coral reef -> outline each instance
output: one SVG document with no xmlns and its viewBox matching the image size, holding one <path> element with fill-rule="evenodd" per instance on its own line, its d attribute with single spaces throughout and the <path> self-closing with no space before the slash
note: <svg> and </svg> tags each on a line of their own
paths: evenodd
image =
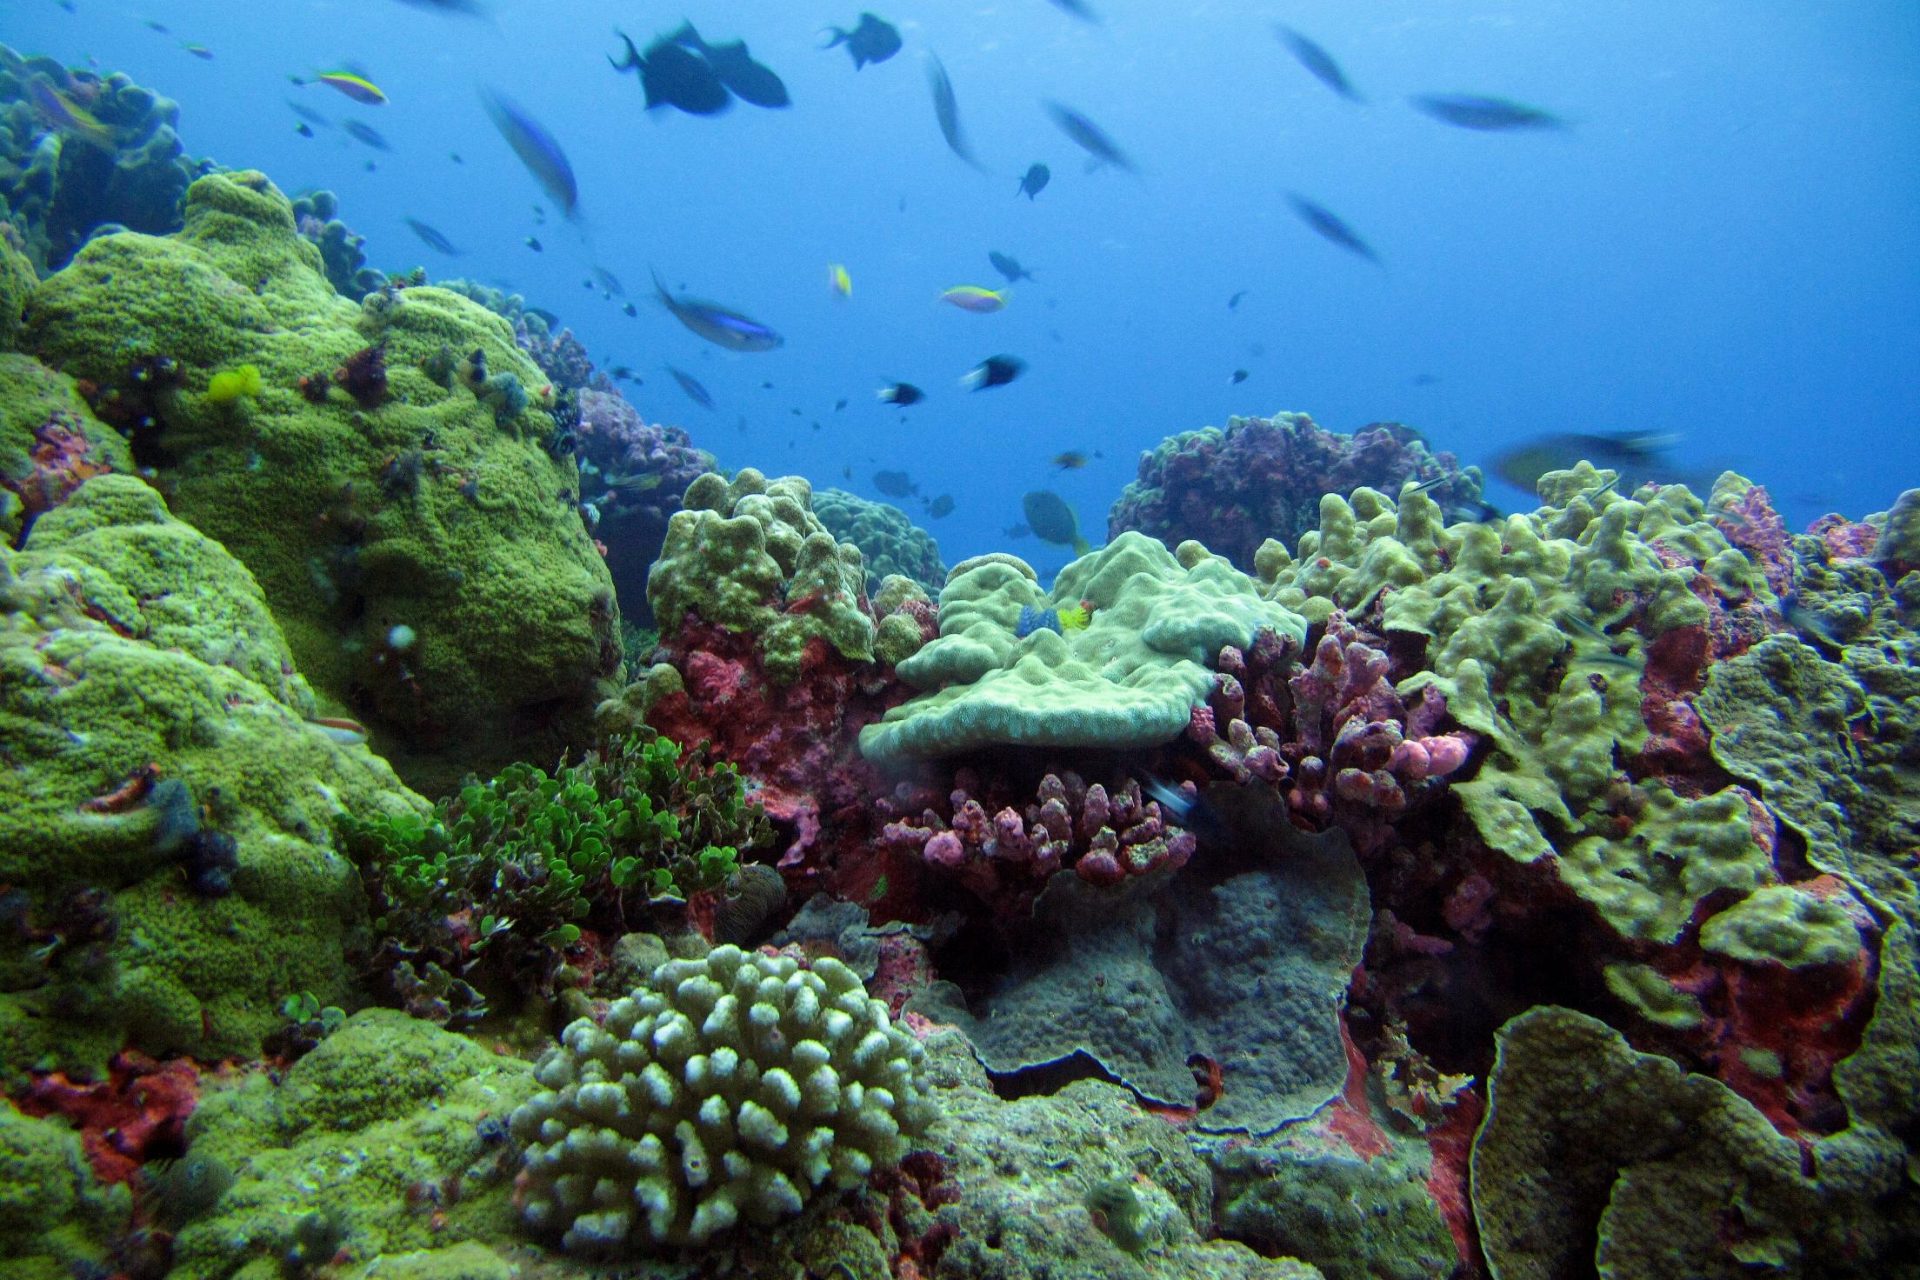
<svg viewBox="0 0 1920 1280">
<path fill-rule="evenodd" d="M 576 430 L 583 499 L 598 514 L 594 532 L 606 549 L 606 557 L 624 617 L 643 624 L 652 621 L 646 590 L 649 569 L 661 554 L 670 517 L 681 508 L 681 496 L 696 477 L 715 469 L 714 456 L 697 447 L 680 427 L 648 424 L 618 391 L 587 388 L 578 391 L 580 415 Z"/>
<path fill-rule="evenodd" d="M 37 517 L 66 499 L 84 481 L 98 474 L 133 471 L 132 457 L 124 440 L 93 415 L 71 380 L 20 354 L 0 352 L 0 506 L 0 538 L 19 547 Z"/>
<path fill-rule="evenodd" d="M 1326 431 L 1303 413 L 1282 413 L 1270 418 L 1230 418 L 1225 431 L 1211 427 L 1172 436 L 1141 456 L 1136 480 L 1128 484 L 1108 515 L 1109 539 L 1131 529 L 1158 538 L 1170 548 L 1192 539 L 1251 573 L 1260 543 L 1271 538 L 1290 548 L 1318 523 L 1322 495 L 1348 493 L 1363 486 L 1394 493 L 1408 482 L 1430 485 L 1431 496 L 1450 509 L 1476 510 L 1482 486 L 1478 468 L 1461 468 L 1452 453 L 1433 453 L 1419 433 L 1399 423 L 1374 423 L 1350 435 Z"/>
<path fill-rule="evenodd" d="M 895 506 L 866 499 L 841 489 L 828 488 L 813 494 L 812 509 L 825 527 L 839 540 L 857 545 L 862 551 L 869 577 L 869 592 L 877 592 L 881 579 L 897 574 L 914 580 L 928 595 L 936 595 L 946 581 L 948 572 L 932 535 L 914 525 L 909 515 Z"/>
<path fill-rule="evenodd" d="M 353 232 L 339 216 L 339 201 L 335 194 L 326 190 L 314 190 L 297 195 L 292 201 L 296 231 L 319 250 L 325 278 L 342 297 L 357 303 L 386 283 L 386 276 L 367 266 L 364 250 L 365 238 Z"/>
<path fill-rule="evenodd" d="M 357 306 L 337 296 L 321 273 L 318 252 L 297 235 L 289 203 L 257 173 L 204 177 L 188 192 L 186 229 L 169 239 L 124 233 L 99 237 L 35 291 L 27 343 L 40 358 L 87 383 L 105 420 L 133 431 L 135 460 L 152 466 L 173 510 L 241 558 L 261 583 L 302 669 L 327 700 L 365 722 L 405 776 L 440 790 L 470 769 L 493 769 L 519 753 L 551 759 L 580 736 L 620 659 L 616 606 L 607 573 L 578 516 L 576 466 L 546 452 L 552 419 L 537 406 L 504 420 L 465 386 L 437 384 L 423 366 L 444 350 L 484 352 L 490 367 L 537 389 L 546 385 L 498 319 L 458 296 L 430 288 L 381 289 Z M 222 405 L 204 395 L 213 373 L 245 363 L 261 371 L 261 394 Z M 317 373 L 347 383 L 312 398 L 298 384 Z M 384 365 L 383 393 L 374 396 L 373 355 Z"/>
</svg>

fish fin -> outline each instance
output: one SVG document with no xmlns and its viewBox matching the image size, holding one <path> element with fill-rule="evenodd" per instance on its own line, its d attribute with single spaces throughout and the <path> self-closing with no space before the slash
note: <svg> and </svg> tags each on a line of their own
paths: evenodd
<svg viewBox="0 0 1920 1280">
<path fill-rule="evenodd" d="M 1085 556 L 1091 553 L 1092 547 L 1084 537 L 1076 536 L 1073 543 L 1074 550 L 1077 556 Z"/>
<path fill-rule="evenodd" d="M 709 48 L 689 19 L 685 20 L 680 28 L 665 38 L 671 42 L 704 54 Z"/>
<path fill-rule="evenodd" d="M 821 50 L 831 49 L 847 41 L 850 37 L 851 33 L 836 26 L 831 26 L 823 29 L 820 34 L 826 34 L 831 33 L 831 39 L 825 44 L 819 46 Z"/>
<path fill-rule="evenodd" d="M 615 61 L 610 55 L 608 60 L 615 70 L 623 72 L 644 67 L 644 62 L 631 38 L 616 28 L 615 33 L 626 46 L 627 60 L 623 62 Z"/>
</svg>

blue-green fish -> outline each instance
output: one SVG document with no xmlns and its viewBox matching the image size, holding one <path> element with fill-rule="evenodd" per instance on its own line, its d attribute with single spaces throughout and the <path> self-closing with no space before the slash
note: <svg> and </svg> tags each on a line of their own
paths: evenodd
<svg viewBox="0 0 1920 1280">
<path fill-rule="evenodd" d="M 1299 63 L 1326 86 L 1351 101 L 1358 102 L 1363 101 L 1338 64 L 1324 48 L 1303 34 L 1283 24 L 1276 24 L 1275 32 Z"/>
<path fill-rule="evenodd" d="M 969 165 L 977 169 L 981 167 L 974 155 L 959 122 L 957 100 L 950 80 L 939 58 L 931 53 L 927 54 L 927 71 L 929 86 L 934 102 L 938 124 L 950 150 Z"/>
<path fill-rule="evenodd" d="M 1380 259 L 1373 249 L 1339 217 L 1323 207 L 1294 193 L 1289 193 L 1287 198 L 1295 213 L 1314 231 L 1330 242 L 1379 265 Z"/>
<path fill-rule="evenodd" d="M 426 244 L 437 252 L 450 256 L 459 256 L 462 252 L 439 230 L 411 216 L 407 216 L 402 219 L 410 229 Z"/>
<path fill-rule="evenodd" d="M 1551 113 L 1529 105 L 1498 97 L 1464 94 L 1447 95 L 1419 95 L 1408 100 L 1415 108 L 1438 120 L 1458 127 L 1482 131 L 1508 131 L 1526 129 L 1559 129 L 1565 127 L 1563 122 Z"/>
<path fill-rule="evenodd" d="M 491 120 L 525 167 L 567 217 L 574 218 L 578 201 L 578 188 L 572 168 L 564 152 L 550 133 L 509 99 L 493 90 L 481 89 L 482 99 Z"/>
<path fill-rule="evenodd" d="M 654 271 L 653 280 L 660 300 L 684 326 L 697 335 L 717 345 L 739 352 L 761 352 L 773 350 L 783 345 L 784 339 L 772 329 L 740 313 L 714 303 L 690 298 L 675 299 Z"/>
<path fill-rule="evenodd" d="M 1089 153 L 1096 162 L 1108 164 L 1129 172 L 1137 172 L 1136 167 L 1125 153 L 1121 151 L 1108 135 L 1088 118 L 1058 102 L 1048 102 L 1045 107 L 1049 115 L 1070 139 Z"/>
</svg>

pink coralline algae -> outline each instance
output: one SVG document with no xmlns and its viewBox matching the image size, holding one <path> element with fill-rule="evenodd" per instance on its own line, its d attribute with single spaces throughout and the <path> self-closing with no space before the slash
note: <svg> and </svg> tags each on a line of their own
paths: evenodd
<svg viewBox="0 0 1920 1280">
<path fill-rule="evenodd" d="M 991 790 L 973 770 L 963 768 L 956 773 L 945 816 L 931 807 L 887 823 L 877 842 L 888 850 L 913 852 L 924 864 L 953 876 L 985 901 L 999 905 L 1028 900 L 1057 871 L 1069 867 L 1090 884 L 1111 885 L 1164 867 L 1179 868 L 1192 856 L 1196 841 L 1192 833 L 1166 822 L 1157 801 L 1143 799 L 1138 782 L 1130 778 L 1110 789 L 1101 783 L 1088 784 L 1074 771 L 1049 772 L 1041 779 L 1031 800 L 1018 809 L 1005 803 L 991 813 L 980 797 Z M 911 801 L 910 789 L 901 791 L 898 800 Z"/>
<path fill-rule="evenodd" d="M 1437 481 L 1429 494 L 1446 508 L 1476 506 L 1481 487 L 1477 469 L 1462 470 L 1451 452 L 1432 453 L 1417 433 L 1397 423 L 1372 424 L 1350 435 L 1328 432 L 1304 414 L 1280 414 L 1273 418 L 1231 418 L 1225 431 L 1213 428 L 1172 436 L 1141 458 L 1137 475 L 1108 513 L 1109 538 L 1134 528 L 1172 545 L 1192 538 L 1251 573 L 1255 552 L 1264 540 L 1274 538 L 1292 550 L 1302 533 L 1318 527 L 1321 496 L 1367 486 L 1395 495 L 1406 481 Z"/>
<path fill-rule="evenodd" d="M 59 504 L 90 477 L 111 471 L 113 467 L 93 453 L 93 445 L 85 433 L 69 415 L 57 412 L 33 430 L 33 445 L 29 453 L 30 468 L 22 475 L 0 477 L 0 483 L 18 496 L 29 520 Z"/>
<path fill-rule="evenodd" d="M 1771 590 L 1779 597 L 1791 596 L 1793 588 L 1793 556 L 1791 535 L 1783 519 L 1773 507 L 1767 489 L 1751 484 L 1743 493 L 1723 499 L 1709 510 L 1709 516 L 1731 544 L 1746 554 L 1762 571 Z"/>
</svg>

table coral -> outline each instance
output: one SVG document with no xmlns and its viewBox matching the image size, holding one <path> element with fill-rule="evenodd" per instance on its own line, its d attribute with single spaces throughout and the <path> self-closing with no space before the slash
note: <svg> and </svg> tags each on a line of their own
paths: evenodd
<svg viewBox="0 0 1920 1280">
<path fill-rule="evenodd" d="M 620 657 L 613 587 L 578 515 L 576 465 L 545 450 L 553 420 L 536 405 L 503 420 L 466 385 L 437 383 L 427 367 L 444 352 L 482 352 L 489 368 L 537 390 L 546 385 L 500 319 L 454 294 L 430 288 L 375 291 L 359 307 L 337 296 L 320 271 L 318 253 L 296 234 L 290 204 L 259 174 L 204 177 L 189 190 L 185 229 L 170 239 L 126 233 L 98 237 L 36 291 L 27 341 L 41 358 L 95 387 L 103 405 L 147 367 L 141 357 L 166 357 L 169 380 L 143 397 L 154 423 L 134 440 L 176 512 L 235 553 L 261 582 L 302 668 L 331 702 L 362 718 L 411 778 L 434 785 L 523 752 L 552 757 L 581 732 Z M 310 401 L 296 386 L 303 377 L 332 373 L 369 348 L 383 352 L 389 395 L 369 409 L 337 387 Z M 241 403 L 211 404 L 204 392 L 214 372 L 245 363 L 261 370 L 262 393 Z M 399 626 L 414 640 L 402 650 L 389 643 Z"/>
</svg>

